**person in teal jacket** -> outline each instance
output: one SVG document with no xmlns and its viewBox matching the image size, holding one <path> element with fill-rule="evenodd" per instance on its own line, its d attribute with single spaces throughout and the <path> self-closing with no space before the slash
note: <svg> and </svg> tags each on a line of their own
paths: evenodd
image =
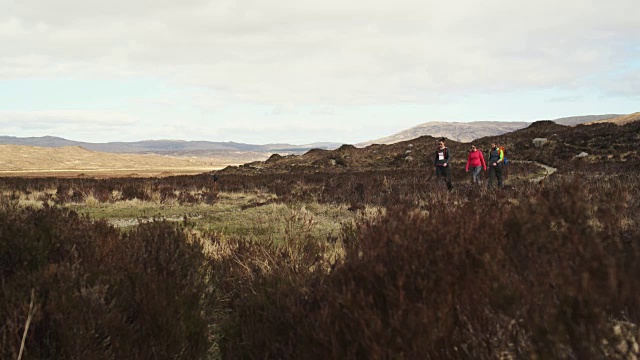
<svg viewBox="0 0 640 360">
<path fill-rule="evenodd" d="M 496 142 L 491 144 L 491 149 L 488 156 L 487 164 L 489 168 L 489 175 L 488 188 L 493 186 L 494 177 L 497 179 L 498 187 L 501 188 L 503 187 L 502 172 L 502 168 L 504 160 L 504 153 L 498 146 Z"/>
</svg>

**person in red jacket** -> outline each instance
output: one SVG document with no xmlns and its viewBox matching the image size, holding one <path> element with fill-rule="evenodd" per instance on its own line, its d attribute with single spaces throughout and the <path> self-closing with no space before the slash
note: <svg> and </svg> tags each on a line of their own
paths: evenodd
<svg viewBox="0 0 640 360">
<path fill-rule="evenodd" d="M 487 167 L 482 152 L 477 150 L 476 146 L 472 145 L 470 152 L 469 150 L 468 158 L 465 170 L 468 172 L 470 167 L 472 168 L 472 183 L 480 184 L 480 179 L 479 175 L 482 169 L 487 170 Z"/>
</svg>

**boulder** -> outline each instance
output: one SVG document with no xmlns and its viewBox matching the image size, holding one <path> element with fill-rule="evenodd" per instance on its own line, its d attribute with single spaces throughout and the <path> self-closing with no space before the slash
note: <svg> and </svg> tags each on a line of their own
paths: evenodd
<svg viewBox="0 0 640 360">
<path fill-rule="evenodd" d="M 581 152 L 581 153 L 575 156 L 578 158 L 580 158 L 587 157 L 589 154 L 585 152 Z"/>
<path fill-rule="evenodd" d="M 545 138 L 534 138 L 532 141 L 535 147 L 540 147 L 547 143 L 549 141 Z"/>
</svg>

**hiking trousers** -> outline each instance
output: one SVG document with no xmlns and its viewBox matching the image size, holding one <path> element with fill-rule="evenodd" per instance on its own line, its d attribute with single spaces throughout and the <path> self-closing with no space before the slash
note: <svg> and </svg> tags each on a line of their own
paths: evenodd
<svg viewBox="0 0 640 360">
<path fill-rule="evenodd" d="M 490 165 L 489 170 L 489 176 L 488 187 L 492 187 L 493 185 L 494 177 L 497 178 L 498 185 L 499 189 L 503 187 L 502 172 L 502 166 L 499 164 L 495 166 Z"/>
<path fill-rule="evenodd" d="M 451 175 L 449 166 L 436 166 L 436 178 L 438 181 L 441 177 L 445 180 L 448 190 L 451 190 L 452 188 Z"/>
<path fill-rule="evenodd" d="M 472 183 L 476 184 L 480 184 L 481 180 L 480 178 L 480 174 L 482 170 L 482 166 L 477 166 L 472 169 Z"/>
</svg>

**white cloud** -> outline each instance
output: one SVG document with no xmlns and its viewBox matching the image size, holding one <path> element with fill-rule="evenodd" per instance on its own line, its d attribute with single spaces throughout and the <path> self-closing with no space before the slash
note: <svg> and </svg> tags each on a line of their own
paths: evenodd
<svg viewBox="0 0 640 360">
<path fill-rule="evenodd" d="M 581 96 L 575 95 L 577 96 L 561 96 L 553 97 L 548 99 L 547 102 L 552 103 L 556 103 L 575 102 L 583 99 L 583 97 Z"/>
<path fill-rule="evenodd" d="M 297 114 L 298 112 L 295 106 L 296 105 L 294 105 L 290 103 L 286 104 L 277 105 L 267 113 L 267 115 L 273 115 L 277 116 L 282 115 L 288 115 Z"/>
<path fill-rule="evenodd" d="M 90 123 L 91 125 L 107 127 L 116 127 L 135 124 L 139 119 L 128 114 L 106 111 L 68 110 L 45 110 L 43 111 L 0 111 L 0 123 L 7 123 L 16 122 L 23 126 L 46 125 L 52 126 L 71 125 L 75 126 Z"/>
<path fill-rule="evenodd" d="M 6 134 L 14 134 L 18 133 L 22 136 L 34 136 L 53 135 L 66 137 L 70 134 L 94 136 L 98 134 L 116 139 L 136 127 L 140 125 L 140 120 L 136 117 L 127 114 L 107 111 L 67 110 L 45 110 L 43 111 L 0 111 L 0 124 Z"/>
<path fill-rule="evenodd" d="M 341 134 L 345 134 L 354 129 L 343 126 L 336 127 L 329 125 L 325 126 L 321 125 L 308 125 L 300 124 L 286 124 L 284 125 L 276 124 L 254 127 L 250 127 L 230 126 L 220 129 L 218 133 L 218 139 L 234 139 L 233 141 L 249 143 L 260 143 L 264 144 L 265 134 L 272 133 L 282 134 L 276 139 L 268 142 L 286 143 L 300 145 L 319 141 L 319 139 L 330 139 L 337 142 L 346 141 L 346 139 L 340 137 Z M 365 133 L 364 138 L 368 140 L 368 131 L 361 131 Z"/>
<path fill-rule="evenodd" d="M 640 98 L 640 69 L 634 70 L 626 71 L 619 75 L 617 75 L 610 79 L 604 79 L 602 87 L 609 93 L 618 96 L 631 97 Z"/>
<path fill-rule="evenodd" d="M 191 91 L 186 94 L 190 99 L 192 105 L 204 112 L 216 112 L 224 108 L 225 104 L 221 96 L 218 92 L 209 90 L 202 90 L 198 91 Z"/>
<path fill-rule="evenodd" d="M 304 0 L 272 2 L 253 0 L 126 1 L 40 0 L 0 1 L 4 15 L 0 14 L 0 79 L 34 76 L 147 76 L 160 77 L 184 85 L 205 87 L 212 90 L 211 103 L 243 102 L 262 103 L 278 106 L 284 103 L 330 105 L 439 101 L 441 95 L 554 87 L 567 88 L 596 86 L 588 81 L 593 74 L 606 73 L 637 56 L 639 51 L 623 52 L 629 45 L 640 43 L 637 0 L 569 0 L 513 1 L 491 0 L 480 2 L 471 0 L 441 1 L 360 1 L 356 2 Z"/>
<path fill-rule="evenodd" d="M 321 115 L 325 116 L 327 115 L 331 115 L 335 114 L 336 111 L 334 107 L 328 106 L 321 106 L 323 107 L 319 107 L 312 109 L 310 113 L 316 115 Z"/>
</svg>

